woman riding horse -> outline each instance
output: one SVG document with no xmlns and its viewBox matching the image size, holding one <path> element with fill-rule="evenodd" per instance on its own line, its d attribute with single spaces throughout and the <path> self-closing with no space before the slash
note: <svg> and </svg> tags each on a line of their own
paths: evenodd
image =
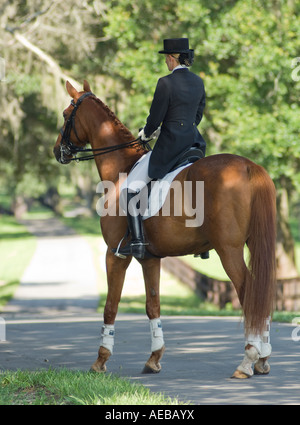
<svg viewBox="0 0 300 425">
<path fill-rule="evenodd" d="M 244 157 L 228 154 L 219 154 L 206 157 L 182 169 L 176 176 L 175 182 L 184 189 L 186 183 L 193 183 L 192 190 L 189 196 L 176 197 L 173 191 L 169 191 L 171 209 L 169 215 L 157 214 L 144 221 L 144 229 L 148 245 L 147 250 L 153 256 L 138 260 L 143 268 L 146 297 L 146 309 L 151 331 L 151 354 L 146 364 L 146 370 L 156 373 L 161 370 L 160 361 L 165 349 L 160 313 L 160 274 L 161 258 L 169 256 L 198 255 L 212 249 L 216 251 L 228 276 L 236 289 L 245 316 L 245 357 L 234 373 L 235 378 L 246 378 L 253 374 L 252 366 L 254 362 L 255 373 L 266 374 L 271 370 L 267 360 L 271 353 L 270 334 L 268 318 L 272 311 L 276 281 L 276 262 L 275 258 L 276 236 L 276 194 L 274 184 L 265 169 Z M 62 164 L 94 158 L 102 182 L 110 183 L 114 188 L 112 205 L 116 205 L 117 214 L 108 214 L 101 216 L 102 235 L 107 245 L 106 266 L 108 291 L 104 311 L 104 322 L 97 359 L 92 366 L 93 371 L 102 372 L 106 370 L 106 363 L 113 352 L 115 323 L 126 271 L 133 257 L 125 254 L 125 259 L 119 259 L 112 251 L 126 231 L 127 225 L 126 217 L 119 210 L 119 196 L 124 177 L 139 160 L 146 177 L 161 177 L 160 166 L 164 175 L 176 161 L 179 154 L 201 137 L 197 132 L 196 125 L 201 118 L 202 110 L 199 106 L 194 110 L 195 126 L 189 121 L 176 121 L 177 117 L 182 119 L 188 115 L 173 116 L 174 122 L 166 119 L 173 110 L 149 127 L 152 121 L 148 121 L 143 134 L 149 136 L 163 119 L 161 136 L 152 153 L 148 153 L 108 107 L 92 93 L 86 80 L 80 93 L 67 81 L 66 86 L 72 102 L 63 112 L 64 123 L 54 147 L 55 158 Z M 204 219 L 201 225 L 188 227 L 186 223 L 198 194 L 197 182 L 204 182 Z M 180 68 L 169 76 L 161 79 L 166 87 L 171 86 L 171 81 L 194 79 L 200 84 L 198 78 L 185 69 Z M 184 88 L 178 85 L 169 92 L 169 104 L 175 105 L 174 111 L 181 111 L 179 99 L 190 99 L 192 95 L 185 97 Z M 249 264 L 244 263 L 244 245 L 248 246 L 250 255 Z M 84 152 L 93 154 L 80 158 L 75 155 Z M 181 206 L 182 215 L 176 213 L 175 204 Z M 157 167 L 160 159 L 171 158 Z M 172 61 L 172 56 L 167 56 L 167 61 Z M 89 142 L 92 148 L 85 148 Z M 187 83 L 187 93 L 191 90 Z M 171 103 L 177 98 L 179 103 Z M 180 143 L 188 143 L 183 148 Z M 163 106 L 164 97 L 159 103 Z M 144 167 L 147 159 L 149 166 Z M 137 253 L 143 252 L 144 247 Z"/>
<path fill-rule="evenodd" d="M 193 146 L 200 148 L 203 158 L 205 155 L 206 143 L 197 128 L 202 118 L 205 105 L 205 93 L 203 81 L 200 77 L 189 71 L 188 67 L 192 65 L 195 52 L 189 48 L 189 40 L 186 38 L 164 39 L 164 49 L 158 52 L 165 55 L 167 67 L 172 73 L 158 80 L 152 103 L 145 127 L 138 133 L 141 140 L 145 142 L 158 136 L 154 149 L 145 156 L 133 170 L 123 188 L 122 198 L 127 200 L 126 210 L 129 230 L 131 234 L 131 241 L 122 248 L 113 251 L 121 258 L 131 255 L 139 259 L 143 259 L 145 255 L 145 242 L 143 232 L 141 215 L 134 206 L 138 201 L 137 194 L 142 190 L 141 181 L 145 185 L 149 183 L 151 179 L 161 179 L 168 173 L 187 149 Z M 134 197 L 137 202 L 132 203 Z M 207 258 L 203 252 L 202 257 Z M 131 208 L 127 208 L 130 202 Z"/>
</svg>

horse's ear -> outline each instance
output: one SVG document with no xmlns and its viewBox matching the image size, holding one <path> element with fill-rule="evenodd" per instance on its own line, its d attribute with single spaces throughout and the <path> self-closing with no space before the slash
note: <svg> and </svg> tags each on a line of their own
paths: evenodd
<svg viewBox="0 0 300 425">
<path fill-rule="evenodd" d="M 72 98 L 77 99 L 79 96 L 79 94 L 77 90 L 73 87 L 69 81 L 67 81 L 66 84 L 66 88 L 69 94 Z"/>
<path fill-rule="evenodd" d="M 90 86 L 88 82 L 85 80 L 84 79 L 83 88 L 85 92 L 91 92 Z"/>
</svg>

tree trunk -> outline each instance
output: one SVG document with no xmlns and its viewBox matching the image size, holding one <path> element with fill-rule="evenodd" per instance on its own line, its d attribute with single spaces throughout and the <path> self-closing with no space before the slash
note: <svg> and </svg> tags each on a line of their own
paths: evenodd
<svg viewBox="0 0 300 425">
<path fill-rule="evenodd" d="M 61 198 L 56 187 L 49 187 L 46 192 L 46 193 L 42 195 L 39 199 L 42 204 L 47 207 L 54 211 L 57 215 L 62 215 L 62 209 Z"/>
</svg>

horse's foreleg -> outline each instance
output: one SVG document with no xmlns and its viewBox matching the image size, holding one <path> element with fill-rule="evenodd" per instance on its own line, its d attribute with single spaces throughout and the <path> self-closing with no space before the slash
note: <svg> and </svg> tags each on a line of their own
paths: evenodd
<svg viewBox="0 0 300 425">
<path fill-rule="evenodd" d="M 150 322 L 151 344 L 151 354 L 149 358 L 145 364 L 144 368 L 142 372 L 146 374 L 147 373 L 156 373 L 160 372 L 161 368 L 160 362 L 164 353 L 165 349 L 165 345 L 164 343 L 162 327 L 160 319 L 151 319 Z"/>
<path fill-rule="evenodd" d="M 159 291 L 160 281 L 160 259 L 149 259 L 142 262 L 146 294 L 146 312 L 149 319 L 151 339 L 151 354 L 143 369 L 143 373 L 158 373 L 161 369 L 160 361 L 165 350 L 162 326 L 160 318 L 160 295 Z"/>
<path fill-rule="evenodd" d="M 124 260 L 119 259 L 112 254 L 109 249 L 106 257 L 107 277 L 108 289 L 107 298 L 104 310 L 104 324 L 101 331 L 100 347 L 98 351 L 98 357 L 91 368 L 93 371 L 100 372 L 106 372 L 106 363 L 113 352 L 115 330 L 114 326 L 122 291 L 126 270 L 131 260 L 131 258 Z"/>
</svg>

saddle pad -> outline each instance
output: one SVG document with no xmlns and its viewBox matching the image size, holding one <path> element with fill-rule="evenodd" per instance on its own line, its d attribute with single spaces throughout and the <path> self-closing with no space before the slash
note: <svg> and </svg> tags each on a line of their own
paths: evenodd
<svg viewBox="0 0 300 425">
<path fill-rule="evenodd" d="M 141 209 L 142 219 L 145 220 L 157 214 L 162 207 L 165 201 L 170 187 L 173 181 L 178 174 L 184 169 L 193 164 L 189 163 L 170 172 L 164 178 L 157 180 L 152 181 L 141 190 L 140 194 L 140 198 L 144 197 L 144 196 L 148 198 L 148 207 L 144 212 Z M 151 191 L 149 195 L 149 190 Z M 149 188 L 151 184 L 150 189 Z"/>
</svg>

